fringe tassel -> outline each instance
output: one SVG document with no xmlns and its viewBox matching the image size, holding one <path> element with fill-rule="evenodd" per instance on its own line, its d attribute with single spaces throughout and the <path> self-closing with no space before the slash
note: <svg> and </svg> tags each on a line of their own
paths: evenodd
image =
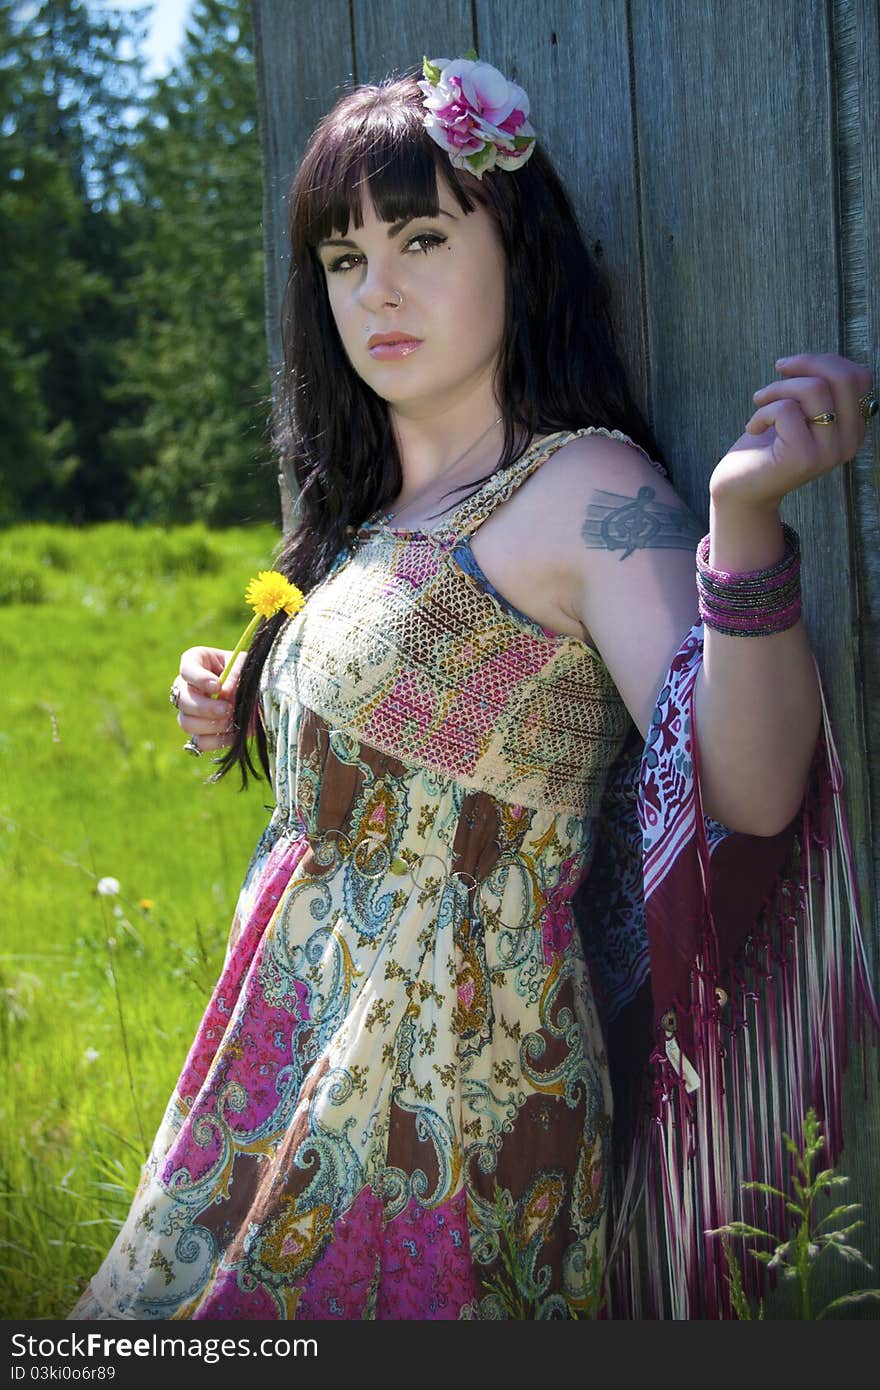
<svg viewBox="0 0 880 1390">
<path fill-rule="evenodd" d="M 715 927 L 708 909 L 711 865 L 700 813 L 697 817 L 697 847 L 706 899 L 705 952 L 693 966 L 689 1010 L 694 1027 L 694 1062 L 701 1084 L 689 1090 L 684 1071 L 657 1047 L 652 1057 L 653 1111 L 647 1143 L 636 1143 L 616 1196 L 617 1220 L 609 1253 L 608 1316 L 619 1318 L 733 1318 L 726 1265 L 720 1240 L 704 1233 L 737 1218 L 780 1233 L 789 1227 L 784 1199 L 740 1188 L 743 1181 L 759 1180 L 785 1191 L 790 1177 L 781 1132 L 798 1139 L 807 1109 L 812 1105 L 823 1123 L 829 1164 L 835 1164 L 843 1145 L 841 1071 L 846 1064 L 849 1027 L 864 1057 L 869 1023 L 872 1047 L 876 1045 L 880 1021 L 861 932 L 857 888 L 843 799 L 843 777 L 822 692 L 823 729 L 792 868 L 777 884 L 740 956 L 724 973 L 726 1000 L 722 996 Z M 747 1296 L 761 1295 L 762 1266 L 746 1258 L 738 1251 Z M 640 1268 L 636 1207 L 644 1191 L 646 1270 Z"/>
</svg>

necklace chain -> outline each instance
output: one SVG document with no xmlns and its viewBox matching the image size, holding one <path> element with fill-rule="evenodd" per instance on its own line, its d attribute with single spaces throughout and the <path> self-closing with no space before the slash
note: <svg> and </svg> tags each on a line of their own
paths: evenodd
<svg viewBox="0 0 880 1390">
<path fill-rule="evenodd" d="M 430 494 L 436 483 L 448 476 L 486 437 L 493 428 L 502 423 L 503 415 L 490 423 L 474 441 L 445 468 L 442 473 L 432 480 L 428 488 L 398 508 L 381 514 L 376 514 L 381 522 L 386 525 L 396 517 L 400 512 L 404 512 L 416 502 L 421 501 L 425 496 Z"/>
</svg>

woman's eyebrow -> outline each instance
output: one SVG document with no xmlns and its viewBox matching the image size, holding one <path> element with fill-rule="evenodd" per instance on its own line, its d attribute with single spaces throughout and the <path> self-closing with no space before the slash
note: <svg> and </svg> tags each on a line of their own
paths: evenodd
<svg viewBox="0 0 880 1390">
<path fill-rule="evenodd" d="M 323 239 L 317 243 L 316 250 L 320 252 L 322 249 L 337 246 L 357 249 L 357 243 L 351 240 L 342 238 L 333 238 L 331 239 Z"/>
<path fill-rule="evenodd" d="M 436 214 L 427 214 L 415 215 L 410 217 L 396 222 L 389 225 L 387 234 L 390 239 L 400 234 L 410 222 L 426 219 L 433 217 L 446 216 L 453 220 L 457 220 L 456 215 L 441 207 Z"/>
</svg>

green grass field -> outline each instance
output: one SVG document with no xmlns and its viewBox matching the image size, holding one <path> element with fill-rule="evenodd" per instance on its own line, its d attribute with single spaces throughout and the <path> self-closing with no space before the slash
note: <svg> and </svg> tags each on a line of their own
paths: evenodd
<svg viewBox="0 0 880 1390">
<path fill-rule="evenodd" d="M 181 649 L 202 642 L 231 648 L 251 614 L 242 597 L 249 577 L 272 564 L 278 535 L 269 527 L 212 533 L 194 526 L 169 531 L 112 524 L 81 529 L 30 525 L 0 532 L 0 905 L 0 1035 L 4 1064 L 0 1181 L 0 1319 L 64 1317 L 113 1240 L 219 969 L 238 888 L 272 796 L 264 781 L 240 794 L 237 775 L 209 786 L 210 760 L 188 758 L 167 695 Z M 118 896 L 100 895 L 96 883 L 107 875 L 120 881 Z"/>
</svg>

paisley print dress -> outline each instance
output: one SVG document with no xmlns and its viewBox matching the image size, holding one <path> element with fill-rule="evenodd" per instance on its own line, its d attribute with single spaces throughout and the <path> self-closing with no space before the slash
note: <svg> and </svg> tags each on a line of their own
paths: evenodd
<svg viewBox="0 0 880 1390">
<path fill-rule="evenodd" d="M 246 872 L 222 971 L 149 1156 L 128 1219 L 72 1316 L 113 1319 L 437 1319 L 577 1316 L 589 1311 L 605 1237 L 612 1100 L 603 1040 L 570 901 L 589 870 L 603 782 L 629 728 L 629 718 L 601 657 L 581 640 L 548 631 L 504 602 L 467 557 L 473 532 L 573 434 L 545 439 L 492 478 L 428 534 L 368 526 L 280 633 L 263 670 L 262 701 L 277 805 Z"/>
</svg>

